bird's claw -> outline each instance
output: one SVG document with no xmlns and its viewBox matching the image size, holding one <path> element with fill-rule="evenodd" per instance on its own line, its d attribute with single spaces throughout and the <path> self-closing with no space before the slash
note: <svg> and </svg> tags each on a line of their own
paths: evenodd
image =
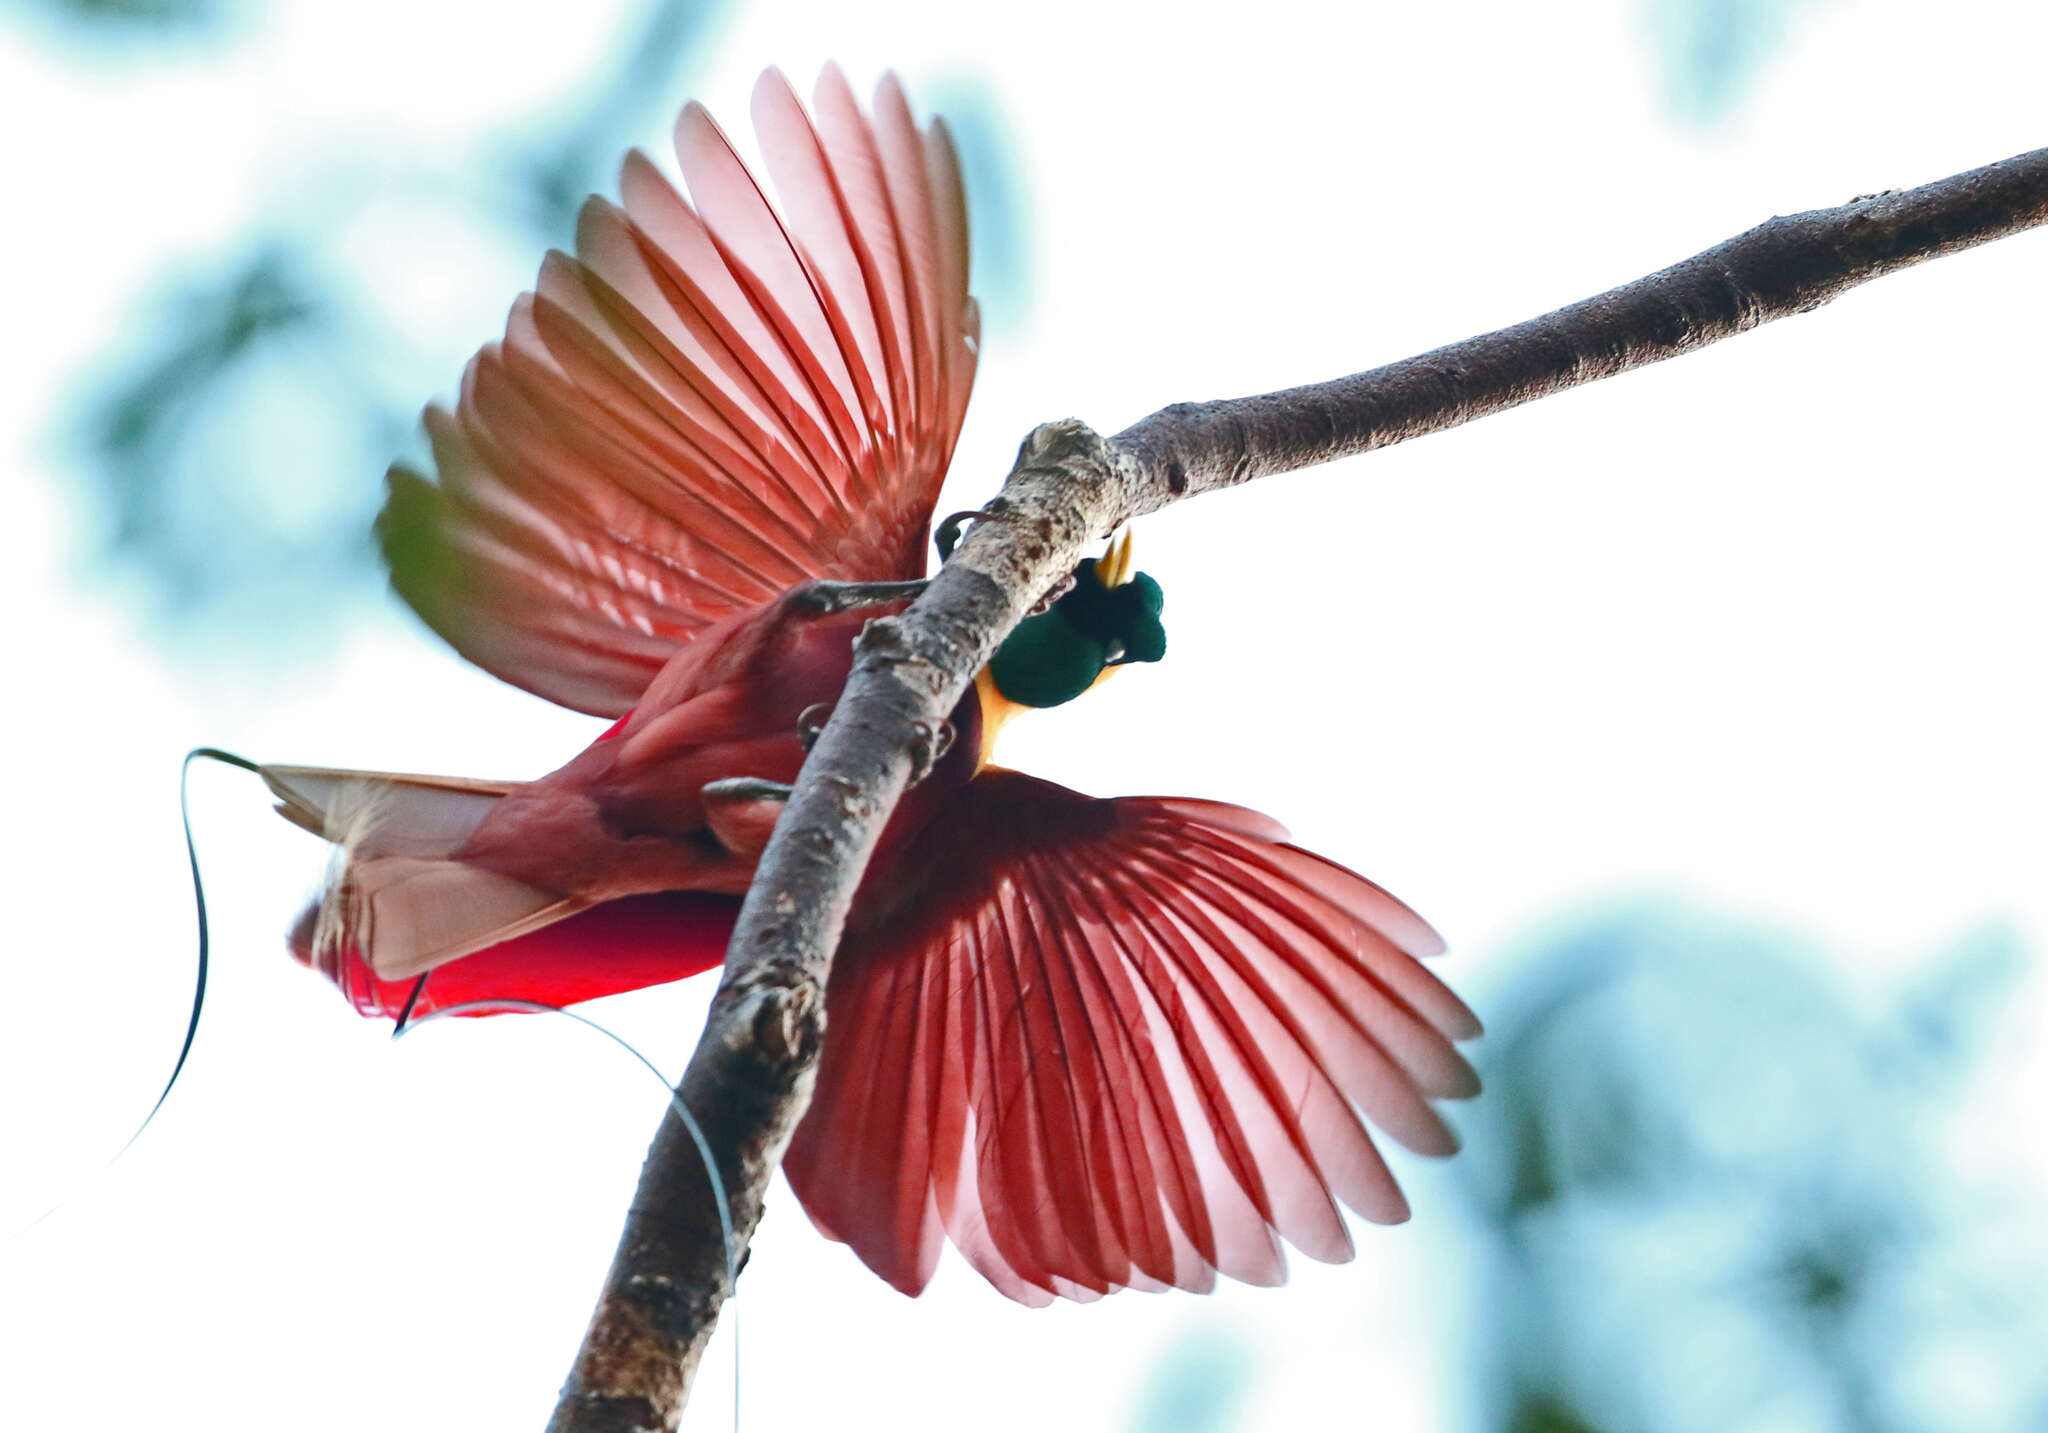
<svg viewBox="0 0 2048 1433">
<path fill-rule="evenodd" d="M 825 616 L 863 608 L 911 600 L 922 594 L 929 584 L 929 578 L 898 581 L 846 582 L 824 579 L 813 579 L 792 590 L 788 599 L 792 606 L 812 615 Z"/>
<path fill-rule="evenodd" d="M 815 703 L 805 708 L 799 715 L 797 721 L 797 736 L 804 751 L 808 753 L 814 746 L 836 704 L 828 701 Z"/>
<path fill-rule="evenodd" d="M 936 722 L 916 722 L 911 726 L 915 739 L 911 748 L 912 766 L 909 779 L 909 785 L 915 785 L 924 780 L 950 749 L 956 737 L 956 729 L 949 720 L 942 719 Z"/>
<path fill-rule="evenodd" d="M 934 528 L 933 539 L 942 562 L 949 560 L 962 537 L 962 529 L 968 521 L 985 520 L 997 516 L 1000 510 L 1001 500 L 997 499 L 990 502 L 986 509 L 966 510 L 950 514 Z"/>
<path fill-rule="evenodd" d="M 701 790 L 707 799 L 726 802 L 786 801 L 794 790 L 789 784 L 752 776 L 741 776 L 721 779 L 707 783 Z"/>
<path fill-rule="evenodd" d="M 1026 613 L 1027 618 L 1042 615 L 1048 611 L 1075 586 L 1075 578 L 1071 572 L 1064 575 L 1052 585 Z"/>
</svg>

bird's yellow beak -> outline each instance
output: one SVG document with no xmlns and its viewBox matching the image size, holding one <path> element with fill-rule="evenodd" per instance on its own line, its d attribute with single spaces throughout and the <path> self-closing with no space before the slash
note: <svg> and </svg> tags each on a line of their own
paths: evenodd
<svg viewBox="0 0 2048 1433">
<path fill-rule="evenodd" d="M 1133 555 L 1133 530 L 1127 527 L 1118 537 L 1113 538 L 1106 552 L 1096 563 L 1096 575 L 1106 588 L 1114 588 L 1127 584 L 1135 571 Z"/>
<path fill-rule="evenodd" d="M 1096 575 L 1106 588 L 1113 589 L 1129 583 L 1136 570 L 1133 554 L 1134 529 L 1128 527 L 1112 539 L 1106 552 L 1096 563 Z M 1104 669 L 1091 685 L 1090 691 L 1106 682 L 1119 668 L 1111 666 Z"/>
</svg>

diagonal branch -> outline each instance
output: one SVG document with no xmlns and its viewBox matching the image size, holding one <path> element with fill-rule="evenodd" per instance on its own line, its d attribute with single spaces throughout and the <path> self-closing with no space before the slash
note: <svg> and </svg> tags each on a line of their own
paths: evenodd
<svg viewBox="0 0 2048 1433">
<path fill-rule="evenodd" d="M 1691 350 L 1828 301 L 1849 288 L 1902 267 L 2048 222 L 2048 148 L 1908 191 L 1864 197 L 1837 208 L 1778 218 L 1660 272 L 1542 317 L 1355 376 L 1256 397 L 1167 407 L 1106 441 L 1075 420 L 1041 426 L 1026 439 L 1002 492 L 923 595 L 903 615 L 869 623 L 844 693 L 801 774 L 744 904 L 704 1033 L 678 1089 L 718 1159 L 735 1245 L 727 1251 L 722 1216 L 691 1135 L 672 1111 L 660 1126 L 583 1347 L 549 1427 L 552 1433 L 675 1429 L 694 1372 L 758 1219 L 767 1184 L 808 1102 L 824 1030 L 824 990 L 842 925 L 877 838 L 937 729 L 1001 639 L 1092 541 L 1129 519 L 1187 496 L 1393 444 Z"/>
</svg>

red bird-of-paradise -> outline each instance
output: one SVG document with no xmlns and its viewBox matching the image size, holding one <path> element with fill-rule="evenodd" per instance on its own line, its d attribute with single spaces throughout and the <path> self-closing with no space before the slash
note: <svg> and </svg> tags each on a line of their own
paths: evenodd
<svg viewBox="0 0 2048 1433">
<path fill-rule="evenodd" d="M 365 1015 L 395 1017 L 499 998 L 559 1005 L 681 978 L 715 966 L 803 748 L 801 724 L 839 694 L 861 622 L 906 603 L 924 572 L 928 525 L 968 399 L 978 346 L 961 179 L 943 123 L 920 130 L 893 76 L 866 115 L 837 68 L 825 69 L 810 113 L 778 72 L 756 86 L 752 113 L 780 214 L 704 109 L 686 107 L 673 134 L 688 200 L 639 152 L 625 159 L 619 205 L 593 197 L 581 213 L 574 257 L 552 252 L 496 342 L 469 363 L 454 410 L 427 410 L 437 480 L 397 467 L 378 529 L 397 592 L 464 656 L 508 682 L 615 724 L 560 769 L 529 783 L 264 766 L 284 815 L 337 844 L 336 874 L 291 941 Z M 814 1095 L 783 1166 L 812 1220 L 906 1294 L 924 1288 L 947 1239 L 1002 1292 L 1022 1301 L 1283 1278 L 1282 1240 L 1325 1262 L 1352 1253 L 1339 1202 L 1376 1222 L 1399 1222 L 1408 1209 L 1364 1122 L 1422 1153 L 1451 1154 L 1456 1140 L 1429 1101 L 1473 1095 L 1477 1079 L 1453 1046 L 1480 1023 L 1418 960 L 1443 948 L 1431 927 L 1375 884 L 1293 845 L 1271 819 L 1214 801 L 1089 797 L 992 764 L 995 733 L 1016 712 L 1077 697 L 1114 665 L 1163 655 L 1160 589 L 1132 567 L 1127 537 L 1008 640 L 951 717 L 957 739 L 893 816 L 852 909 L 828 989 L 828 1033 Z"/>
</svg>

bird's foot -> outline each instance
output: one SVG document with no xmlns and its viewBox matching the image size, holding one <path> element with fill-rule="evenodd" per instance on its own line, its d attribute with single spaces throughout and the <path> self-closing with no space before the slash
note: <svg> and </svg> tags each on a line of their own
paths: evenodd
<svg viewBox="0 0 2048 1433">
<path fill-rule="evenodd" d="M 1050 610 L 1062 598 L 1074 589 L 1076 580 L 1071 572 L 1064 575 L 1053 584 L 1025 614 L 1027 618 L 1041 615 Z"/>
<path fill-rule="evenodd" d="M 849 582 L 815 579 L 792 589 L 787 600 L 794 607 L 810 615 L 827 616 L 872 606 L 880 606 L 916 599 L 929 584 L 929 579 L 897 581 Z"/>
<path fill-rule="evenodd" d="M 911 748 L 912 767 L 908 783 L 913 786 L 924 780 L 950 749 L 955 739 L 956 730 L 952 722 L 942 719 L 936 722 L 916 722 L 912 728 L 916 738 Z"/>
<path fill-rule="evenodd" d="M 942 562 L 950 559 L 963 534 L 966 524 L 972 521 L 986 520 L 998 516 L 1002 507 L 1002 499 L 998 498 L 989 503 L 985 509 L 967 510 L 950 514 L 938 524 L 933 533 L 933 539 Z"/>
<path fill-rule="evenodd" d="M 793 789 L 791 785 L 762 778 L 742 776 L 722 779 L 707 783 L 701 790 L 706 800 L 723 803 L 779 802 L 787 800 Z"/>
<path fill-rule="evenodd" d="M 701 790 L 706 823 L 714 838 L 730 853 L 743 859 L 758 860 L 793 789 L 787 784 L 755 777 L 741 776 L 709 782 Z"/>
<path fill-rule="evenodd" d="M 799 715 L 797 721 L 797 735 L 803 750 L 807 753 L 813 749 L 836 703 L 830 701 L 815 703 L 805 708 Z"/>
</svg>

